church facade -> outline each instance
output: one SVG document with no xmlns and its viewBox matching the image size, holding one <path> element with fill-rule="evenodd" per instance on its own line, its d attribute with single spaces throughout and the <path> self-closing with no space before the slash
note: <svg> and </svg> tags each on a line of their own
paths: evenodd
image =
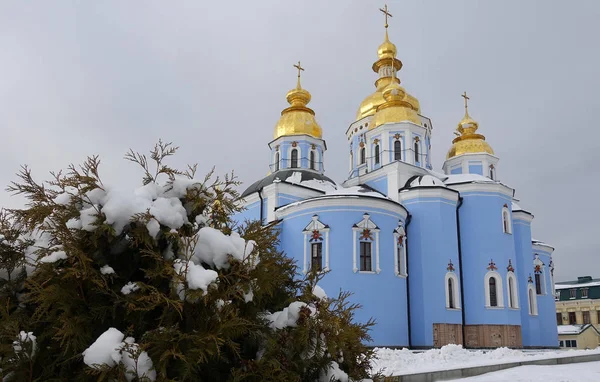
<svg viewBox="0 0 600 382">
<path fill-rule="evenodd" d="M 257 219 L 265 224 L 276 223 L 280 229 L 281 250 L 296 260 L 301 272 L 328 271 L 319 284 L 332 295 L 341 289 L 352 292 L 351 301 L 362 305 L 355 319 L 364 322 L 373 317 L 377 323 L 371 332 L 373 346 L 428 348 L 454 343 L 474 348 L 515 347 L 558 347 L 551 245 L 532 239 L 531 230 L 533 215 L 516 204 L 515 190 L 498 180 L 496 173 L 499 159 L 478 129 L 478 123 L 470 117 L 465 93 L 465 116 L 458 124 L 453 141 L 440 173 L 434 171 L 431 162 L 432 122 L 421 111 L 419 101 L 401 86 L 397 73 L 402 67 L 395 45 L 388 39 L 386 7 L 386 33 L 372 68 L 377 75 L 374 92 L 360 104 L 355 121 L 347 129 L 348 177 L 341 185 L 324 175 L 324 155 L 327 148 L 313 110 L 308 107 L 312 95 L 301 86 L 299 63 L 297 86 L 287 93 L 288 108 L 282 111 L 270 144 L 270 174 L 247 188 L 242 195 L 246 209 L 235 218 L 239 221 Z"/>
</svg>

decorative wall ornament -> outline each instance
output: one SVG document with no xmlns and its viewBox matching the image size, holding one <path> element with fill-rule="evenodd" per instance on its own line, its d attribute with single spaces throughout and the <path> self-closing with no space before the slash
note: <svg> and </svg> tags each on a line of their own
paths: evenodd
<svg viewBox="0 0 600 382">
<path fill-rule="evenodd" d="M 395 139 L 398 140 L 402 137 L 401 136 L 399 133 L 396 133 L 394 136 Z"/>
<path fill-rule="evenodd" d="M 275 148 L 276 151 L 279 151 L 279 146 L 278 144 Z"/>
<path fill-rule="evenodd" d="M 364 142 L 361 141 L 359 144 L 359 145 L 361 148 L 364 147 Z"/>
<path fill-rule="evenodd" d="M 543 273 L 542 272 L 543 267 L 545 264 L 539 259 L 539 255 L 535 253 L 533 262 L 534 266 L 534 273 L 539 274 Z"/>
<path fill-rule="evenodd" d="M 298 143 L 299 142 L 293 141 L 292 143 L 292 147 L 297 147 Z"/>
<path fill-rule="evenodd" d="M 371 240 L 372 242 L 373 238 L 371 232 L 371 230 L 367 228 L 366 228 L 362 230 L 361 235 L 359 239 L 360 240 Z"/>
<path fill-rule="evenodd" d="M 447 267 L 447 271 L 452 272 L 456 271 L 455 270 L 454 266 L 451 259 L 450 259 Z"/>
<path fill-rule="evenodd" d="M 486 269 L 490 271 L 495 271 L 499 268 L 497 268 L 495 262 L 494 264 L 493 259 L 491 259 L 490 263 L 489 263 L 487 268 Z"/>
<path fill-rule="evenodd" d="M 511 259 L 509 259 L 507 269 L 508 272 L 513 272 L 514 274 L 514 266 L 513 268 Z"/>
<path fill-rule="evenodd" d="M 312 244 L 318 243 L 322 243 L 323 251 L 323 266 L 322 271 L 329 271 L 329 233 L 330 229 L 329 226 L 319 221 L 318 215 L 313 215 L 310 223 L 306 226 L 302 232 L 304 235 L 304 250 L 303 273 L 307 273 L 311 266 L 311 262 L 310 249 Z"/>
<path fill-rule="evenodd" d="M 374 144 L 378 144 L 379 143 L 379 139 L 374 139 Z"/>
<path fill-rule="evenodd" d="M 418 136 L 414 138 L 415 142 L 419 142 L 420 140 L 420 139 Z"/>
<path fill-rule="evenodd" d="M 374 254 L 374 263 L 373 269 L 378 275 L 381 271 L 379 254 L 380 250 L 379 237 L 379 228 L 370 218 L 370 214 L 365 213 L 361 221 L 353 225 L 352 229 L 353 231 L 353 272 L 356 273 L 359 271 L 358 264 L 358 243 L 366 237 L 366 240 L 371 240 L 374 247 L 373 256 Z"/>
<path fill-rule="evenodd" d="M 508 208 L 507 204 L 506 203 L 502 206 L 505 208 Z"/>
<path fill-rule="evenodd" d="M 528 283 L 533 283 L 533 280 L 531 274 L 529 274 L 528 279 Z"/>
<path fill-rule="evenodd" d="M 317 241 L 322 241 L 323 239 L 322 235 L 319 230 L 313 230 L 311 235 L 310 242 Z"/>
<path fill-rule="evenodd" d="M 316 149 L 316 145 L 315 144 L 311 144 L 311 149 L 314 149 L 312 150 Z"/>
</svg>

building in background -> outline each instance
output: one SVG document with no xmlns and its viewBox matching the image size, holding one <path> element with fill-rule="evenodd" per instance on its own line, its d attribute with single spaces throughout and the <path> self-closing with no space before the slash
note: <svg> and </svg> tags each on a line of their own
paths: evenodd
<svg viewBox="0 0 600 382">
<path fill-rule="evenodd" d="M 566 349 L 596 349 L 600 344 L 600 333 L 592 324 L 586 324 L 584 325 L 562 325 L 558 326 L 559 346 Z"/>
<path fill-rule="evenodd" d="M 297 86 L 286 94 L 289 106 L 282 111 L 269 146 L 270 175 L 250 185 L 242 194 L 246 209 L 236 217 L 238 221 L 259 220 L 264 224 L 277 224 L 280 229 L 280 249 L 297 261 L 300 272 L 328 271 L 319 284 L 332 295 L 341 290 L 352 291 L 351 302 L 363 305 L 354 318 L 362 323 L 374 317 L 377 322 L 371 333 L 373 346 L 428 348 L 454 343 L 473 348 L 518 347 L 558 347 L 554 294 L 552 254 L 554 247 L 531 238 L 532 214 L 518 206 L 514 189 L 499 180 L 499 158 L 479 130 L 479 123 L 469 115 L 466 92 L 464 116 L 459 122 L 442 168 L 443 173 L 433 171 L 431 160 L 433 126 L 417 99 L 402 86 L 398 73 L 402 67 L 396 47 L 389 39 L 387 22 L 390 15 L 385 7 L 385 36 L 371 69 L 376 73 L 375 90 L 361 102 L 354 121 L 346 128 L 329 129 L 347 149 L 348 171 L 346 180 L 339 185 L 325 175 L 325 142 L 322 129 L 309 105 L 312 96 L 300 83 L 301 66 L 299 62 Z M 345 62 L 343 66 L 327 63 L 334 70 L 341 70 L 352 62 Z"/>
<path fill-rule="evenodd" d="M 594 279 L 590 276 L 584 276 L 575 281 L 558 282 L 555 286 L 556 314 L 557 325 L 583 325 L 590 324 L 594 325 L 596 329 L 600 329 L 600 279 Z"/>
</svg>

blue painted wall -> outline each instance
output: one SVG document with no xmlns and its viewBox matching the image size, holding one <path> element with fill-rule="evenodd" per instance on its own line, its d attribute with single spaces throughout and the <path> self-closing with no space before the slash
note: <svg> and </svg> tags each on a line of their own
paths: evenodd
<svg viewBox="0 0 600 382">
<path fill-rule="evenodd" d="M 260 220 L 260 201 L 247 205 L 245 210 L 238 213 L 234 215 L 233 220 L 238 222 L 239 224 L 243 224 L 245 220 L 253 221 L 254 220 Z"/>
<path fill-rule="evenodd" d="M 476 174 L 483 175 L 483 168 L 481 162 L 469 162 L 469 173 L 472 174 Z"/>
<path fill-rule="evenodd" d="M 404 203 L 412 217 L 407 231 L 408 254 L 408 270 L 410 290 L 411 340 L 413 346 L 433 347 L 433 323 L 442 323 L 461 324 L 462 320 L 460 309 L 446 309 L 446 283 L 445 279 L 449 262 L 454 263 L 454 272 L 460 281 L 456 227 L 456 203 L 440 198 L 420 198 L 409 200 Z"/>
<path fill-rule="evenodd" d="M 458 168 L 453 168 L 450 173 L 453 174 L 462 174 L 462 167 L 456 167 Z"/>
<path fill-rule="evenodd" d="M 552 288 L 550 271 L 549 266 L 551 259 L 551 255 L 549 252 L 545 251 L 534 250 L 533 253 L 539 255 L 539 259 L 542 260 L 545 265 L 542 274 L 545 284 L 545 293 L 537 296 L 538 308 L 538 316 L 540 331 L 541 334 L 538 346 L 548 347 L 553 346 L 558 346 L 558 339 L 556 317 L 556 309 L 554 296 Z"/>
<path fill-rule="evenodd" d="M 383 176 L 383 177 L 370 181 L 366 182 L 367 185 L 386 195 L 388 194 L 388 181 L 387 176 Z"/>
<path fill-rule="evenodd" d="M 513 235 L 504 233 L 502 221 L 502 211 L 504 204 L 510 205 L 511 201 L 509 197 L 496 193 L 479 191 L 462 193 L 463 204 L 459 211 L 463 270 L 466 314 L 465 321 L 466 325 L 492 324 L 521 325 L 521 317 L 519 309 L 508 309 L 507 267 L 510 258 L 514 264 L 516 258 Z M 486 308 L 485 292 L 485 276 L 488 271 L 488 267 L 492 258 L 502 279 L 504 308 L 496 307 Z M 522 289 L 522 283 L 517 288 Z"/>
<path fill-rule="evenodd" d="M 515 268 L 519 284 L 519 297 L 521 308 L 522 336 L 523 346 L 526 347 L 534 346 L 540 342 L 540 328 L 538 316 L 529 315 L 528 294 L 528 278 L 530 274 L 533 276 L 533 266 L 531 236 L 531 227 L 529 222 L 519 219 L 513 219 L 513 233 L 515 246 L 516 260 L 516 264 Z"/>
<path fill-rule="evenodd" d="M 330 227 L 329 237 L 330 253 L 330 271 L 320 283 L 329 296 L 335 296 L 340 289 L 354 292 L 350 300 L 363 306 L 357 311 L 355 319 L 359 322 L 365 322 L 372 317 L 377 317 L 377 322 L 371 333 L 373 341 L 370 345 L 377 346 L 408 346 L 406 291 L 406 280 L 395 275 L 394 270 L 395 252 L 393 232 L 402 216 L 387 211 L 364 207 L 330 207 L 325 208 L 326 212 L 313 208 L 299 211 L 286 217 L 282 223 L 281 243 L 287 255 L 295 259 L 302 270 L 302 263 L 304 259 L 304 236 L 302 232 L 314 214 L 318 214 L 319 220 Z M 353 273 L 353 225 L 361 221 L 364 213 L 369 213 L 373 222 L 380 228 L 380 263 L 381 273 Z"/>
</svg>

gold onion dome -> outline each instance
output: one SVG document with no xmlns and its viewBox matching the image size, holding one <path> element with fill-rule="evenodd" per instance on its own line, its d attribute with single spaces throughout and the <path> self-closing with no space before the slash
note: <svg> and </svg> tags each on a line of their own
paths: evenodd
<svg viewBox="0 0 600 382">
<path fill-rule="evenodd" d="M 461 121 L 457 125 L 458 136 L 452 141 L 452 145 L 447 155 L 447 159 L 457 156 L 465 154 L 486 153 L 494 155 L 494 152 L 490 145 L 485 140 L 485 135 L 475 133 L 478 130 L 479 124 L 469 115 L 467 102 L 468 98 L 466 92 L 462 95 L 465 99 L 465 115 Z"/>
<path fill-rule="evenodd" d="M 400 80 L 393 75 L 393 71 L 399 71 L 402 67 L 402 62 L 396 58 L 397 52 L 396 46 L 389 40 L 388 31 L 387 17 L 392 15 L 387 12 L 387 6 L 383 9 L 379 9 L 386 15 L 385 34 L 384 42 L 377 48 L 378 60 L 373 64 L 372 68 L 377 74 L 382 73 L 375 83 L 376 91 L 364 99 L 360 105 L 356 117 L 356 121 L 365 117 L 374 115 L 380 106 L 386 102 L 383 92 L 386 88 L 393 83 L 399 84 Z M 417 123 L 421 123 L 416 113 L 420 113 L 420 108 L 419 101 L 414 97 L 408 94 L 400 87 L 404 93 L 404 101 L 415 113 L 408 112 L 398 113 L 392 113 L 400 117 L 402 121 L 407 120 Z M 399 122 L 400 120 L 383 118 L 382 123 L 393 122 Z M 370 128 L 374 128 L 379 125 L 375 124 L 370 124 Z M 383 113 L 389 115 L 390 111 Z"/>
<path fill-rule="evenodd" d="M 300 71 L 303 70 L 298 63 L 297 67 L 298 69 L 298 79 L 296 88 L 289 91 L 286 96 L 287 101 L 291 106 L 281 111 L 281 116 L 275 127 L 274 135 L 274 139 L 284 136 L 295 135 L 309 135 L 316 138 L 322 139 L 322 130 L 316 121 L 314 111 L 306 106 L 311 101 L 311 96 L 309 92 L 301 87 L 300 80 Z"/>
</svg>

